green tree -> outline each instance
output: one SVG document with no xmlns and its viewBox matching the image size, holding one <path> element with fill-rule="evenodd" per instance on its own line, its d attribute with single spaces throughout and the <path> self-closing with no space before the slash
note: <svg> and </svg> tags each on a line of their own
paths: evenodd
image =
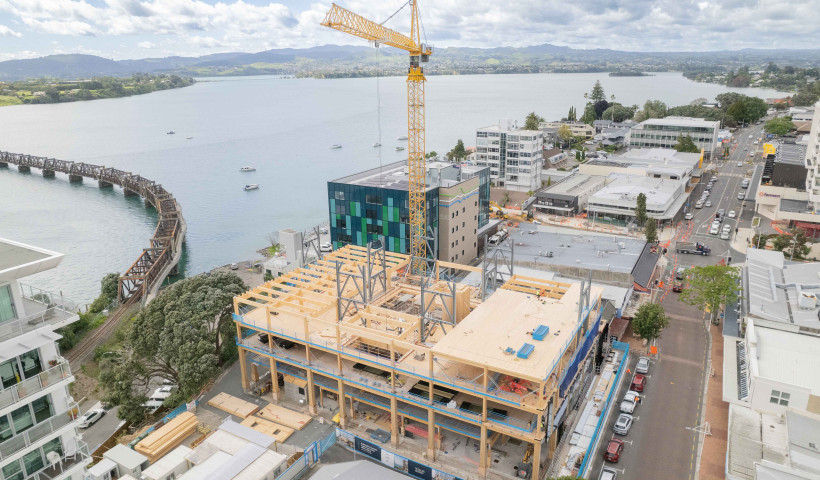
<svg viewBox="0 0 820 480">
<path fill-rule="evenodd" d="M 589 99 L 594 103 L 604 100 L 605 101 L 607 97 L 601 84 L 599 80 L 596 80 L 591 92 L 589 94 L 585 94 L 585 98 Z"/>
<path fill-rule="evenodd" d="M 632 320 L 633 332 L 650 343 L 654 340 L 660 338 L 662 330 L 669 325 L 669 318 L 662 306 L 657 303 L 646 303 L 641 305 Z"/>
<path fill-rule="evenodd" d="M 630 119 L 634 116 L 636 109 L 635 107 L 627 107 L 617 103 L 613 103 L 601 114 L 601 118 L 605 120 L 611 120 L 614 122 L 622 122 Z"/>
<path fill-rule="evenodd" d="M 698 153 L 700 150 L 688 134 L 679 136 L 677 142 L 675 146 L 675 150 L 679 152 Z"/>
<path fill-rule="evenodd" d="M 585 123 L 591 125 L 598 117 L 595 107 L 594 103 L 587 103 L 585 108 L 584 113 L 580 120 Z"/>
<path fill-rule="evenodd" d="M 663 118 L 667 116 L 667 107 L 665 103 L 659 100 L 647 100 L 642 109 L 635 112 L 634 119 L 637 122 L 641 122 L 648 119 L 655 118 Z"/>
<path fill-rule="evenodd" d="M 580 161 L 581 159 L 581 152 L 577 150 L 576 149 L 575 155 L 575 159 L 576 161 Z"/>
<path fill-rule="evenodd" d="M 239 277 L 232 273 L 221 273 L 194 276 L 174 283 L 138 312 L 126 335 L 117 361 L 103 362 L 100 379 L 112 403 L 130 405 L 138 400 L 140 404 L 147 393 L 152 378 L 161 378 L 171 381 L 179 387 L 178 391 L 166 401 L 170 404 L 180 402 L 199 392 L 203 385 L 218 372 L 221 366 L 235 357 L 236 347 L 234 340 L 236 332 L 232 318 L 234 297 L 244 292 L 247 288 Z"/>
<path fill-rule="evenodd" d="M 704 311 L 709 311 L 713 321 L 716 317 L 721 305 L 736 302 L 739 292 L 738 282 L 740 277 L 738 270 L 734 267 L 726 265 L 709 265 L 705 266 L 694 266 L 690 268 L 689 287 L 683 290 L 679 298 L 685 303 L 695 306 Z"/>
<path fill-rule="evenodd" d="M 569 126 L 563 123 L 558 129 L 557 134 L 558 138 L 561 142 L 562 146 L 564 146 L 570 142 L 573 137 L 572 132 Z"/>
<path fill-rule="evenodd" d="M 431 151 L 425 155 L 425 158 L 428 159 L 434 158 L 438 155 L 436 151 Z"/>
<path fill-rule="evenodd" d="M 118 293 L 119 277 L 119 273 L 108 273 L 101 281 L 101 296 L 104 296 L 109 302 L 109 303 L 117 299 Z"/>
<path fill-rule="evenodd" d="M 458 139 L 456 146 L 449 152 L 448 151 L 447 157 L 449 161 L 458 161 L 463 160 L 466 156 L 466 150 L 462 140 Z"/>
<path fill-rule="evenodd" d="M 645 193 L 639 193 L 636 200 L 635 217 L 637 222 L 639 226 L 643 226 L 647 220 L 646 205 L 646 201 L 647 199 Z"/>
<path fill-rule="evenodd" d="M 530 112 L 527 116 L 525 120 L 524 129 L 527 130 L 539 130 L 539 122 L 543 122 L 544 120 L 543 118 L 538 116 L 535 112 Z"/>
<path fill-rule="evenodd" d="M 658 241 L 657 232 L 657 227 L 655 219 L 648 219 L 650 220 L 646 223 L 645 232 L 646 241 L 649 243 L 655 243 Z"/>
<path fill-rule="evenodd" d="M 577 116 L 575 106 L 571 107 L 570 108 L 567 116 L 567 120 L 572 122 L 577 121 Z"/>
<path fill-rule="evenodd" d="M 764 130 L 768 133 L 776 135 L 784 135 L 795 128 L 794 124 L 789 117 L 778 117 L 767 121 L 764 125 Z"/>
</svg>

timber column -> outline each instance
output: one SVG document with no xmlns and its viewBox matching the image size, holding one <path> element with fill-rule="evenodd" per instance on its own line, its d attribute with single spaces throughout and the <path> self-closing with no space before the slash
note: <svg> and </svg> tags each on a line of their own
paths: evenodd
<svg viewBox="0 0 820 480">
<path fill-rule="evenodd" d="M 431 461 L 435 459 L 435 414 L 432 406 L 434 403 L 433 363 L 433 353 L 431 349 L 429 352 L 429 374 L 430 380 L 428 385 L 429 389 L 428 423 L 428 440 L 427 459 Z"/>
<path fill-rule="evenodd" d="M 241 382 L 243 390 L 247 390 L 249 386 L 247 375 L 247 371 L 245 354 L 245 350 L 242 345 L 238 345 L 238 355 L 241 373 Z M 236 326 L 237 332 L 237 338 L 240 343 L 242 338 L 241 333 L 241 327 L 237 322 Z"/>
<path fill-rule="evenodd" d="M 343 378 L 344 377 L 341 353 L 337 351 L 336 355 L 337 357 L 338 379 L 337 378 L 338 386 L 338 397 L 340 424 L 342 428 L 346 428 L 346 420 L 347 416 L 346 407 L 345 386 Z M 336 334 L 337 348 L 340 348 L 341 344 L 341 336 L 339 324 L 336 324 Z"/>
<path fill-rule="evenodd" d="M 488 472 L 487 451 L 487 438 L 488 434 L 487 427 L 487 401 L 486 397 L 482 397 L 482 413 L 480 431 L 480 444 L 479 455 L 478 472 L 480 477 L 486 478 Z M 488 373 L 488 368 L 484 366 L 483 379 L 484 392 L 486 393 L 487 389 Z"/>
<path fill-rule="evenodd" d="M 270 364 L 271 386 L 271 393 L 273 402 L 278 402 L 279 400 L 280 393 L 278 381 L 278 372 L 276 364 L 276 360 L 272 355 L 269 359 Z M 272 336 L 269 335 L 269 345 L 273 344 Z"/>
</svg>

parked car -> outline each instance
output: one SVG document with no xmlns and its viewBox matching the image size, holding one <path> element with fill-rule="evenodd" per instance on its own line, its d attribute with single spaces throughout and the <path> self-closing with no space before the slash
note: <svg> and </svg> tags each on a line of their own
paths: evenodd
<svg viewBox="0 0 820 480">
<path fill-rule="evenodd" d="M 604 456 L 604 460 L 610 462 L 617 463 L 622 452 L 624 448 L 624 443 L 621 439 L 612 438 L 609 442 L 605 451 Z"/>
<path fill-rule="evenodd" d="M 685 278 L 686 267 L 679 267 L 676 271 L 675 278 L 679 280 L 681 280 Z"/>
<path fill-rule="evenodd" d="M 320 234 L 327 234 L 329 231 L 327 227 L 321 227 L 319 231 L 320 231 Z"/>
<path fill-rule="evenodd" d="M 736 218 L 736 212 L 734 210 L 730 210 L 728 214 L 728 218 Z"/>
<path fill-rule="evenodd" d="M 745 193 L 743 192 L 739 192 L 737 196 L 737 199 L 740 200 L 744 200 L 745 198 Z"/>
<path fill-rule="evenodd" d="M 720 209 L 717 211 L 717 215 L 721 217 L 723 217 L 725 214 L 725 209 Z"/>
<path fill-rule="evenodd" d="M 707 190 L 708 191 L 704 191 L 703 194 L 705 197 L 709 197 L 711 193 Z"/>
<path fill-rule="evenodd" d="M 705 207 L 707 207 L 707 208 L 712 206 L 712 202 L 709 200 L 708 199 L 705 203 Z"/>
<path fill-rule="evenodd" d="M 698 200 L 695 205 L 696 210 L 697 209 L 699 209 L 703 208 L 703 204 L 704 204 L 703 200 Z"/>
<path fill-rule="evenodd" d="M 625 394 L 624 398 L 621 403 L 619 408 L 620 412 L 629 414 L 633 413 L 635 409 L 640 402 L 640 397 L 638 393 L 630 390 Z"/>
<path fill-rule="evenodd" d="M 233 270 L 238 270 L 239 267 L 237 263 L 233 263 L 230 265 L 230 269 Z"/>
<path fill-rule="evenodd" d="M 647 357 L 640 357 L 638 361 L 635 369 L 637 373 L 642 374 L 647 374 L 649 370 L 650 363 L 650 359 Z"/>
<path fill-rule="evenodd" d="M 106 414 L 105 409 L 100 408 L 87 411 L 80 419 L 79 428 L 88 428 L 94 424 Z"/>
<path fill-rule="evenodd" d="M 330 252 L 333 250 L 331 242 L 325 242 L 320 245 L 320 251 L 325 253 Z"/>
<path fill-rule="evenodd" d="M 627 435 L 629 431 L 634 420 L 632 416 L 626 413 L 621 413 L 617 419 L 613 427 L 614 434 L 623 435 Z"/>
<path fill-rule="evenodd" d="M 722 231 L 719 237 L 722 240 L 729 240 L 730 238 L 730 233 L 726 231 Z"/>
<path fill-rule="evenodd" d="M 684 286 L 682 282 L 675 282 L 675 284 L 673 286 L 672 291 L 676 293 L 679 293 L 683 291 Z"/>
<path fill-rule="evenodd" d="M 718 235 L 720 231 L 719 224 L 717 225 L 713 224 L 710 229 L 709 234 L 716 235 Z"/>
<path fill-rule="evenodd" d="M 633 378 L 632 382 L 629 389 L 638 392 L 643 392 L 645 388 L 647 381 L 646 377 L 642 374 L 636 374 Z"/>
<path fill-rule="evenodd" d="M 599 476 L 599 480 L 617 480 L 617 470 L 604 466 L 601 471 Z"/>
<path fill-rule="evenodd" d="M 692 220 L 693 218 L 693 214 L 691 213 L 686 213 L 684 218 L 686 219 L 684 220 Z"/>
</svg>

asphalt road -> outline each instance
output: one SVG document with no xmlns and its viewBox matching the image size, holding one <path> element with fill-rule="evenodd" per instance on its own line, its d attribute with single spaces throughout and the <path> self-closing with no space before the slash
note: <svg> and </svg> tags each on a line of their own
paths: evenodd
<svg viewBox="0 0 820 480">
<path fill-rule="evenodd" d="M 122 421 L 117 418 L 117 406 L 106 412 L 106 415 L 100 419 L 93 425 L 85 429 L 80 429 L 83 439 L 88 445 L 90 451 L 94 451 L 100 445 L 108 439 L 120 426 Z M 90 410 L 100 408 L 100 402 L 88 409 Z"/>
<path fill-rule="evenodd" d="M 617 470 L 620 478 L 670 478 L 688 480 L 695 478 L 699 434 L 694 430 L 700 423 L 704 383 L 706 379 L 707 331 L 703 311 L 678 301 L 678 293 L 671 292 L 667 276 L 664 291 L 659 296 L 666 311 L 672 319 L 669 326 L 658 341 L 659 358 L 652 361 L 647 385 L 642 401 L 633 414 L 635 421 L 627 436 L 614 435 L 612 428 L 618 416 L 619 404 L 629 386 L 640 352 L 632 352 L 628 364 L 630 371 L 616 395 L 612 413 L 601 435 L 601 440 L 596 450 L 588 478 L 597 479 L 603 466 L 603 453 L 610 438 L 616 437 L 624 440 L 625 448 L 618 463 L 606 463 Z M 675 254 L 673 241 L 667 254 L 669 260 L 666 274 L 671 276 L 677 267 L 714 264 L 731 255 L 733 264 L 743 260 L 743 256 L 730 248 L 730 242 L 709 234 L 708 229 L 718 209 L 735 210 L 738 218 L 725 220 L 733 225 L 732 236 L 738 221 L 745 222 L 742 226 L 748 227 L 752 215 L 740 215 L 742 202 L 736 198 L 743 178 L 751 175 L 754 165 L 760 163 L 760 146 L 752 144 L 761 134 L 762 126 L 753 126 L 735 133 L 738 143 L 733 148 L 729 159 L 717 161 L 718 179 L 710 195 L 713 206 L 692 210 L 694 216 L 691 221 L 682 222 L 677 231 L 676 240 L 704 243 L 712 249 L 712 256 Z M 700 185 L 692 195 L 692 206 L 699 197 L 705 185 Z M 755 152 L 755 157 L 749 157 L 749 152 Z M 737 168 L 739 161 L 744 164 Z"/>
</svg>

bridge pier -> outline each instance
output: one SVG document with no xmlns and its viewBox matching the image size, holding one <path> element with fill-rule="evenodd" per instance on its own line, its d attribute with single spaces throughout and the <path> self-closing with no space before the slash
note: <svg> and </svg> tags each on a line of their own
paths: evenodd
<svg viewBox="0 0 820 480">
<path fill-rule="evenodd" d="M 140 195 L 136 192 L 123 188 L 123 192 L 125 197 L 129 196 Z"/>
<path fill-rule="evenodd" d="M 43 177 L 47 178 L 51 178 L 55 177 L 55 172 L 56 171 L 52 170 L 43 169 L 42 172 Z"/>
<path fill-rule="evenodd" d="M 74 175 L 70 174 L 69 177 L 69 181 L 72 182 L 82 182 L 83 180 L 83 176 L 81 175 Z"/>
<path fill-rule="evenodd" d="M 21 173 L 30 173 L 31 169 L 29 166 L 26 166 L 18 165 L 18 171 Z"/>
<path fill-rule="evenodd" d="M 0 162 L 0 168 L 8 168 L 8 163 L 4 162 Z"/>
<path fill-rule="evenodd" d="M 99 180 L 98 183 L 99 188 L 106 188 L 113 187 L 112 183 L 101 180 Z"/>
</svg>

